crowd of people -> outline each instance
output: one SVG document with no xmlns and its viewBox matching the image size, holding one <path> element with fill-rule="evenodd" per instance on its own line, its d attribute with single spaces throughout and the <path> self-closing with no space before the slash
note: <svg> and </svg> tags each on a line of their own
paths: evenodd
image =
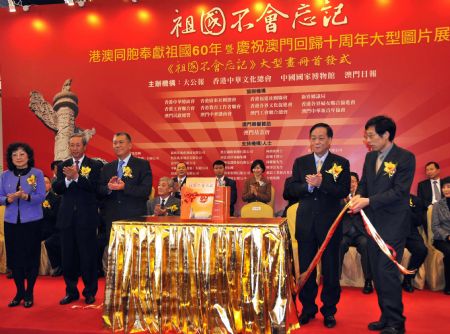
<svg viewBox="0 0 450 334">
<path fill-rule="evenodd" d="M 292 176 L 286 179 L 283 194 L 289 205 L 299 203 L 295 237 L 299 243 L 300 272 L 305 272 L 326 237 L 332 223 L 345 204 L 349 202 L 349 213 L 333 235 L 322 257 L 323 288 L 321 294 L 322 306 L 320 310 L 327 328 L 336 326 L 335 316 L 341 292 L 339 282 L 343 258 L 350 246 L 355 246 L 360 254 L 365 281 L 363 293 L 371 293 L 376 290 L 381 311 L 381 319 L 369 324 L 369 330 L 378 330 L 385 334 L 405 332 L 401 289 L 412 293 L 414 274 L 405 276 L 401 282 L 397 268 L 367 234 L 359 213 L 363 209 L 382 238 L 395 249 L 399 260 L 406 246 L 412 255 L 408 268 L 413 272 L 419 268 L 427 255 L 427 249 L 418 230 L 419 226 L 426 226 L 425 211 L 432 205 L 432 228 L 435 247 L 444 253 L 444 261 L 446 285 L 444 292 L 450 295 L 450 178 L 439 179 L 439 163 L 429 162 L 425 168 L 428 179 L 419 183 L 416 197 L 410 194 L 415 168 L 415 158 L 412 153 L 394 144 L 396 125 L 390 117 L 376 116 L 365 124 L 365 140 L 370 149 L 365 158 L 361 180 L 356 172 L 351 172 L 349 160 L 330 152 L 334 131 L 327 123 L 316 123 L 309 131 L 311 153 L 297 158 L 293 165 Z M 0 176 L 0 204 L 5 206 L 5 240 L 7 255 L 7 265 L 11 272 L 17 291 L 8 306 L 33 306 L 33 288 L 37 278 L 42 240 L 46 247 L 54 276 L 63 274 L 66 287 L 65 295 L 59 302 L 64 305 L 79 299 L 78 279 L 80 275 L 85 286 L 81 292 L 87 304 L 95 303 L 98 275 L 101 270 L 101 255 L 108 242 L 113 221 L 145 215 L 167 216 L 180 214 L 181 189 L 188 178 L 186 162 L 177 163 L 175 177 L 164 176 L 159 179 L 156 195 L 150 200 L 153 177 L 149 161 L 131 156 L 132 142 L 129 133 L 119 132 L 113 136 L 113 149 L 117 159 L 105 164 L 86 155 L 87 141 L 83 134 L 72 134 L 68 143 L 71 157 L 64 161 L 53 161 L 54 178 L 50 179 L 34 166 L 34 152 L 27 143 L 11 143 L 7 150 L 8 169 Z M 245 202 L 271 202 L 272 183 L 264 174 L 266 168 L 263 160 L 257 159 L 250 166 L 251 175 L 244 183 L 241 199 Z M 305 326 L 319 311 L 315 301 L 318 289 L 314 273 L 298 295 L 303 308 L 298 321 Z M 225 175 L 225 163 L 218 159 L 212 166 L 218 185 L 231 187 L 230 215 L 235 215 L 234 208 L 237 198 L 236 182 Z"/>
</svg>

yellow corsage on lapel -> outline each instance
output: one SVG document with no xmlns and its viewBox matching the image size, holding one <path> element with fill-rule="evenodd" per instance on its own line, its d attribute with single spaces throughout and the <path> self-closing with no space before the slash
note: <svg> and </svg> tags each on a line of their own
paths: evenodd
<svg viewBox="0 0 450 334">
<path fill-rule="evenodd" d="M 51 206 L 48 200 L 45 200 L 42 204 L 43 208 L 51 209 Z"/>
<path fill-rule="evenodd" d="M 343 167 L 340 165 L 335 164 L 337 163 L 333 163 L 333 166 L 328 170 L 325 172 L 332 175 L 335 182 L 336 182 L 338 177 L 343 170 Z"/>
<path fill-rule="evenodd" d="M 389 177 L 389 178 L 393 176 L 395 174 L 396 170 L 397 163 L 389 162 L 384 162 L 384 170 L 385 174 L 383 175 L 388 175 Z"/>
<path fill-rule="evenodd" d="M 83 177 L 88 178 L 91 171 L 91 168 L 88 166 L 82 166 L 80 170 L 80 175 Z"/>
<path fill-rule="evenodd" d="M 36 180 L 36 176 L 33 174 L 31 174 L 27 179 L 27 183 L 31 186 L 33 190 L 36 190 L 37 184 Z"/>
<path fill-rule="evenodd" d="M 134 177 L 133 176 L 132 173 L 132 169 L 128 166 L 124 166 L 126 167 L 123 167 L 123 177 L 130 178 Z"/>
<path fill-rule="evenodd" d="M 410 207 L 412 207 L 412 208 L 416 206 L 414 204 L 411 196 L 409 202 Z"/>
<path fill-rule="evenodd" d="M 171 206 L 166 209 L 168 210 L 172 213 L 176 212 L 178 209 L 177 205 L 175 204 Z"/>
</svg>

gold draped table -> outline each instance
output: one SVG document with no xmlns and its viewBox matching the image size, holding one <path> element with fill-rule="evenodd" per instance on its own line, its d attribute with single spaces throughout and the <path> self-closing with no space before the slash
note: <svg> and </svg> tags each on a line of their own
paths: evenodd
<svg viewBox="0 0 450 334">
<path fill-rule="evenodd" d="M 121 221 L 113 223 L 108 253 L 108 266 L 103 314 L 104 323 L 114 331 L 159 333 L 285 333 L 288 308 L 292 298 L 288 278 L 291 274 L 291 258 L 289 248 L 290 243 L 287 223 L 284 218 L 262 219 L 231 218 L 227 223 L 216 223 L 196 221 L 182 221 L 177 217 L 145 217 L 140 221 Z"/>
</svg>

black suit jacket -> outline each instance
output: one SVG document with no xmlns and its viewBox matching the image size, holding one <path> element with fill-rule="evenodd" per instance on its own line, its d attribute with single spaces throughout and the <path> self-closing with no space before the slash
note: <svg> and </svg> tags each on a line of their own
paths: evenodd
<svg viewBox="0 0 450 334">
<path fill-rule="evenodd" d="M 101 173 L 100 181 L 98 189 L 100 196 L 104 199 L 102 204 L 102 217 L 108 222 L 142 216 L 147 214 L 147 208 L 146 204 L 152 189 L 152 173 L 149 161 L 131 156 L 127 165 L 131 170 L 131 177 L 122 176 L 122 180 L 125 184 L 125 189 L 118 191 L 110 191 L 108 188 L 109 181 L 112 177 L 117 176 L 118 160 L 113 161 L 103 166 Z"/>
<path fill-rule="evenodd" d="M 418 196 L 421 200 L 424 207 L 428 207 L 432 202 L 433 196 L 431 183 L 429 179 L 422 181 L 418 183 L 417 194 L 417 198 Z"/>
<path fill-rule="evenodd" d="M 45 240 L 53 234 L 58 232 L 56 227 L 57 217 L 59 209 L 60 203 L 60 197 L 51 190 L 47 194 L 45 200 L 42 205 L 43 207 L 43 217 L 42 236 L 42 240 Z"/>
<path fill-rule="evenodd" d="M 364 210 L 381 237 L 385 240 L 395 240 L 406 238 L 410 230 L 410 209 L 409 202 L 411 185 L 414 177 L 415 165 L 415 158 L 412 153 L 399 147 L 394 144 L 379 170 L 377 174 L 375 170 L 376 162 L 378 156 L 378 152 L 369 152 L 365 159 L 361 181 L 358 186 L 357 193 L 364 197 L 368 197 L 370 201 L 369 206 Z M 397 164 L 395 173 L 391 176 L 384 170 L 386 162 L 390 162 Z"/>
<path fill-rule="evenodd" d="M 97 204 L 96 191 L 100 175 L 101 163 L 85 156 L 80 167 L 88 167 L 92 169 L 86 178 L 80 174 L 77 182 L 72 181 L 68 188 L 65 183 L 65 177 L 63 173 L 63 167 L 70 166 L 73 164 L 73 159 L 71 158 L 58 165 L 57 177 L 52 186 L 55 193 L 61 196 L 61 200 L 57 220 L 57 228 L 62 229 L 68 228 L 74 224 L 83 228 L 96 228 L 98 224 L 98 208 Z M 75 212 L 76 214 L 76 219 L 72 219 Z"/>
<path fill-rule="evenodd" d="M 341 200 L 345 198 L 350 192 L 350 170 L 349 161 L 342 157 L 329 152 L 329 153 L 322 166 L 321 172 L 323 177 L 321 186 L 314 189 L 312 193 L 308 191 L 308 185 L 306 181 L 306 175 L 317 173 L 314 156 L 312 153 L 298 158 L 294 162 L 291 182 L 286 185 L 285 194 L 288 198 L 297 198 L 300 204 L 297 211 L 296 224 L 296 239 L 300 241 L 308 241 L 312 240 L 317 236 L 323 239 L 335 219 L 341 210 Z M 342 171 L 334 181 L 333 174 L 327 173 L 334 163 L 343 167 Z M 337 229 L 336 234 L 341 233 L 342 229 Z"/>
<path fill-rule="evenodd" d="M 224 178 L 225 184 L 225 186 L 229 186 L 231 188 L 230 201 L 230 216 L 233 216 L 234 214 L 234 207 L 237 200 L 237 191 L 236 182 L 232 179 L 229 178 L 225 176 Z"/>
</svg>

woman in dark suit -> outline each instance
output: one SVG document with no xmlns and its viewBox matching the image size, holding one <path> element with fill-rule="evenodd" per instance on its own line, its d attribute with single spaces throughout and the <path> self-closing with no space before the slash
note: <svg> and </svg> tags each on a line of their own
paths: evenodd
<svg viewBox="0 0 450 334">
<path fill-rule="evenodd" d="M 7 306 L 12 307 L 18 306 L 24 299 L 24 307 L 28 308 L 33 306 L 33 289 L 37 278 L 40 260 L 41 238 L 41 227 L 43 215 L 42 204 L 45 197 L 45 190 L 44 177 L 41 170 L 34 168 L 34 156 L 33 151 L 29 145 L 24 143 L 13 143 L 7 147 L 7 159 L 8 169 L 0 177 L 0 204 L 6 206 L 4 219 L 5 241 L 8 266 L 11 268 L 17 291 L 15 296 Z M 28 283 L 25 289 L 25 279 Z"/>
<path fill-rule="evenodd" d="M 443 197 L 433 205 L 432 214 L 432 227 L 434 242 L 434 247 L 444 253 L 444 271 L 446 284 L 444 290 L 445 295 L 450 295 L 450 177 L 447 177 L 441 180 L 442 193 Z"/>
<path fill-rule="evenodd" d="M 258 159 L 253 161 L 251 165 L 251 171 L 254 175 L 245 181 L 242 197 L 243 201 L 248 203 L 258 201 L 265 203 L 269 203 L 271 200 L 271 181 L 266 178 L 263 174 L 266 169 L 265 165 L 263 161 Z"/>
</svg>

